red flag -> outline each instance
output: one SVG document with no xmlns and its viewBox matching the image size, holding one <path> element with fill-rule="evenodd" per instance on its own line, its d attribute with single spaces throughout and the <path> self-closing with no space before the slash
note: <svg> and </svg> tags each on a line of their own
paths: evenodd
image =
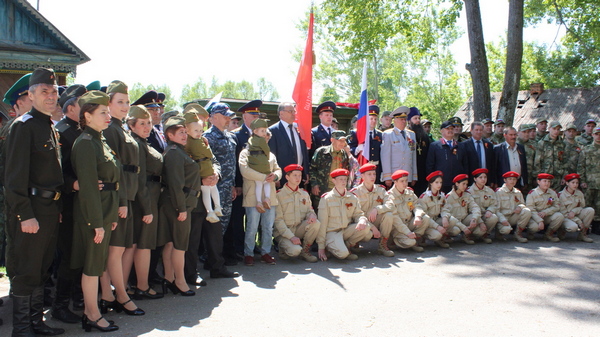
<svg viewBox="0 0 600 337">
<path fill-rule="evenodd" d="M 309 26 L 306 46 L 301 61 L 294 89 L 292 96 L 297 105 L 296 108 L 297 112 L 296 119 L 301 137 L 306 143 L 308 148 L 311 148 L 312 107 L 312 67 L 314 63 L 313 44 L 313 29 L 314 19 L 312 9 L 309 18 Z"/>
</svg>

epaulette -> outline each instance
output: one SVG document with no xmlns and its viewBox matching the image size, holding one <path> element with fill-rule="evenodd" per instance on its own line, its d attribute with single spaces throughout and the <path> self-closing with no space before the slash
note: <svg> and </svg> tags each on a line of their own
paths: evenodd
<svg viewBox="0 0 600 337">
<path fill-rule="evenodd" d="M 424 193 L 422 193 L 419 198 L 420 198 L 420 199 L 425 197 L 427 195 Z"/>
<path fill-rule="evenodd" d="M 406 188 L 414 192 L 414 189 L 410 187 L 408 187 Z"/>
<path fill-rule="evenodd" d="M 239 132 L 240 131 L 242 127 L 241 126 L 233 130 L 231 130 L 232 134 L 234 132 Z"/>
<path fill-rule="evenodd" d="M 321 198 L 323 198 L 330 192 L 325 192 L 325 193 L 321 195 Z"/>
<path fill-rule="evenodd" d="M 386 189 L 386 186 L 382 184 L 378 184 L 379 186 L 385 189 Z"/>
<path fill-rule="evenodd" d="M 501 188 L 502 187 L 497 187 L 499 188 L 496 188 L 495 192 L 499 191 Z"/>
<path fill-rule="evenodd" d="M 358 187 L 356 187 L 352 188 L 349 192 L 354 193 L 355 190 L 356 192 L 357 188 Z"/>
<path fill-rule="evenodd" d="M 71 127 L 71 125 L 67 123 L 62 123 L 56 126 L 55 127 L 58 132 L 63 133 Z"/>
<path fill-rule="evenodd" d="M 406 127 L 404 131 L 411 133 L 415 133 L 415 132 L 407 128 Z"/>
<path fill-rule="evenodd" d="M 91 134 L 85 133 L 83 133 L 81 137 L 82 139 L 87 140 L 92 140 L 92 138 L 93 138 Z"/>
<path fill-rule="evenodd" d="M 521 193 L 521 191 L 515 187 L 513 189 L 517 192 Z"/>
<path fill-rule="evenodd" d="M 172 145 L 167 147 L 164 151 L 163 155 L 166 155 L 169 151 L 177 148 L 177 145 L 173 145 L 175 144 Z"/>
<path fill-rule="evenodd" d="M 534 189 L 533 189 L 529 191 L 528 194 L 530 194 L 534 192 Z"/>
<path fill-rule="evenodd" d="M 275 192 L 278 193 L 282 190 L 280 189 Z"/>
<path fill-rule="evenodd" d="M 448 198 L 450 195 L 450 194 L 448 194 L 444 196 L 446 197 L 444 198 Z"/>
<path fill-rule="evenodd" d="M 33 117 L 31 114 L 25 113 L 27 114 L 20 115 L 22 116 L 17 117 L 15 121 L 18 122 L 25 122 Z"/>
<path fill-rule="evenodd" d="M 560 197 L 561 193 L 559 192 L 558 191 L 557 196 Z"/>
<path fill-rule="evenodd" d="M 467 189 L 465 192 L 471 194 Z"/>
</svg>

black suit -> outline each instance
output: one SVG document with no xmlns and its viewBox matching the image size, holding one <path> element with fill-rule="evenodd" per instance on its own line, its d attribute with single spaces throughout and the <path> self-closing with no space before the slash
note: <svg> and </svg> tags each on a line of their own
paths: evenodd
<svg viewBox="0 0 600 337">
<path fill-rule="evenodd" d="M 289 135 L 289 128 L 286 128 L 281 121 L 274 124 L 269 127 L 272 136 L 268 143 L 271 152 L 275 155 L 279 167 L 283 169 L 290 164 L 297 164 L 293 148 Z M 302 156 L 302 162 L 301 164 L 304 169 L 303 174 L 303 180 L 306 178 L 309 167 L 309 161 L 307 147 L 305 141 L 298 135 L 298 137 L 300 144 L 296 144 L 297 148 L 299 145 Z M 281 180 L 281 186 L 283 186 L 287 181 L 284 174 Z M 295 131 L 297 135 L 297 131 Z"/>
<path fill-rule="evenodd" d="M 147 140 L 150 146 L 157 150 L 158 152 L 162 154 L 163 153 L 165 149 L 162 140 L 161 142 L 160 136 L 155 127 L 154 125 Z"/>
<path fill-rule="evenodd" d="M 471 185 L 473 182 L 472 171 L 482 167 L 479 157 L 472 138 L 471 138 L 459 143 L 458 148 L 459 157 L 462 164 L 470 176 L 469 181 Z M 485 156 L 485 168 L 489 169 L 488 178 L 488 185 L 496 182 L 495 156 L 493 148 L 494 146 L 489 140 L 481 138 L 481 146 Z"/>
<path fill-rule="evenodd" d="M 453 140 L 453 145 L 452 149 L 445 141 L 440 140 L 432 143 L 429 148 L 426 165 L 426 170 L 427 174 L 439 170 L 443 172 L 443 191 L 448 192 L 451 188 L 453 184 L 452 180 L 459 174 L 467 173 L 459 159 L 457 142 Z"/>
<path fill-rule="evenodd" d="M 508 156 L 507 144 L 508 143 L 504 142 L 494 146 L 494 150 L 496 161 L 496 184 L 501 185 L 503 181 L 502 175 L 510 170 L 510 162 Z M 520 188 L 528 184 L 527 178 L 528 176 L 526 157 L 525 151 L 523 145 L 520 144 L 516 144 L 521 168 L 521 177 L 516 185 Z"/>
</svg>

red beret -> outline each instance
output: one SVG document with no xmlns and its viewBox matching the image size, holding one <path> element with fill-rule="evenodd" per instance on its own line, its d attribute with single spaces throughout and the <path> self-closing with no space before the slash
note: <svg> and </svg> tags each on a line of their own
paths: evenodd
<svg viewBox="0 0 600 337">
<path fill-rule="evenodd" d="M 466 180 L 470 177 L 466 174 L 461 174 L 457 175 L 453 180 L 453 183 L 455 183 L 459 182 L 463 180 Z"/>
<path fill-rule="evenodd" d="M 349 176 L 349 171 L 345 169 L 336 169 L 330 173 L 330 176 L 333 178 L 335 178 L 339 176 Z"/>
<path fill-rule="evenodd" d="M 395 180 L 396 180 L 403 177 L 408 177 L 409 173 L 408 171 L 402 170 L 396 170 L 392 175 L 392 179 Z"/>
<path fill-rule="evenodd" d="M 368 163 L 360 167 L 359 171 L 362 173 L 369 171 L 376 170 L 377 168 L 376 164 Z"/>
<path fill-rule="evenodd" d="M 303 171 L 303 167 L 301 165 L 295 164 L 290 164 L 284 168 L 284 172 L 286 173 L 297 170 L 302 171 Z"/>
<path fill-rule="evenodd" d="M 514 177 L 515 178 L 519 178 L 520 175 L 516 172 L 512 171 L 509 171 L 505 173 L 501 176 L 504 178 Z"/>
<path fill-rule="evenodd" d="M 443 172 L 438 170 L 439 171 L 435 171 L 429 174 L 426 178 L 427 181 L 430 182 L 435 178 L 439 176 L 442 176 L 443 178 Z"/>
<path fill-rule="evenodd" d="M 544 173 L 539 173 L 537 177 L 537 179 L 547 179 L 551 180 L 554 179 L 554 176 L 550 174 Z"/>
<path fill-rule="evenodd" d="M 580 175 L 576 173 L 573 173 L 569 174 L 564 177 L 565 181 L 569 182 L 570 181 L 574 179 L 580 179 Z"/>
<path fill-rule="evenodd" d="M 472 176 L 474 176 L 478 175 L 482 173 L 484 173 L 488 174 L 488 169 L 484 168 L 480 168 L 478 169 L 477 169 L 472 172 Z"/>
</svg>

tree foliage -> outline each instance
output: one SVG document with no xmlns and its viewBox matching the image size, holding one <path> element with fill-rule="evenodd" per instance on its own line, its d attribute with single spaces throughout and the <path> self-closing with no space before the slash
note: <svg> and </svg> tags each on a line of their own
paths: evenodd
<svg viewBox="0 0 600 337">
<path fill-rule="evenodd" d="M 142 83 L 136 82 L 128 89 L 129 93 L 130 101 L 132 103 L 139 99 L 142 95 L 148 91 L 153 90 L 164 93 L 166 97 L 164 104 L 165 104 L 165 111 L 169 111 L 177 109 L 177 102 L 175 98 L 172 94 L 172 92 L 169 86 L 165 84 L 157 85 L 152 84 L 148 85 L 143 85 Z"/>
</svg>

